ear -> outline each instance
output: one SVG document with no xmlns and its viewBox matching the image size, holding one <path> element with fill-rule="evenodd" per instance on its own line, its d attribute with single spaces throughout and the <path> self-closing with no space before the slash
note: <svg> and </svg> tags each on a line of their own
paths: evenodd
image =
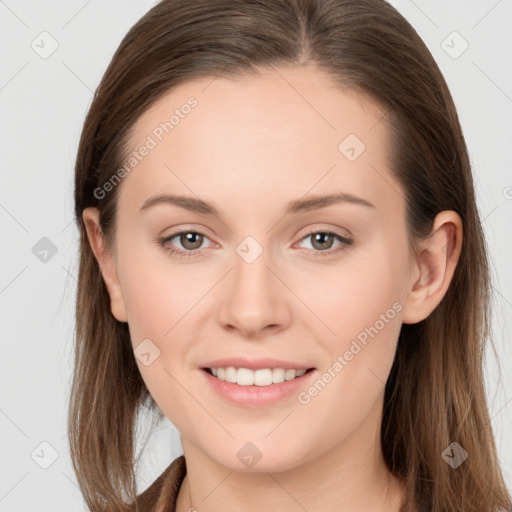
<svg viewBox="0 0 512 512">
<path fill-rule="evenodd" d="M 100 267 L 104 281 L 110 297 L 112 315 L 120 322 L 127 322 L 127 318 L 126 309 L 118 276 L 116 266 L 115 255 L 110 251 L 105 248 L 105 242 L 99 220 L 99 211 L 97 208 L 89 207 L 84 209 L 82 216 L 85 224 L 88 238 L 91 248 Z"/>
<path fill-rule="evenodd" d="M 413 266 L 415 270 L 411 275 L 411 284 L 404 305 L 402 316 L 403 323 L 414 324 L 428 317 L 441 301 L 449 287 L 461 252 L 463 231 L 461 218 L 456 212 L 447 210 L 439 213 L 435 218 L 431 235 L 421 243 L 418 253 L 414 258 Z"/>
</svg>

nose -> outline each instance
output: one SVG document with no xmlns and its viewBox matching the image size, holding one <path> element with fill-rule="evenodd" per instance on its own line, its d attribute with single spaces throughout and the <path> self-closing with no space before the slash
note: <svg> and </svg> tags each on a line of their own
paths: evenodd
<svg viewBox="0 0 512 512">
<path fill-rule="evenodd" d="M 238 254 L 234 258 L 234 267 L 226 277 L 222 287 L 218 317 L 220 323 L 225 330 L 238 330 L 244 338 L 258 338 L 264 336 L 270 332 L 277 332 L 288 327 L 291 319 L 291 313 L 289 300 L 292 295 L 285 284 L 287 278 L 277 270 L 264 250 L 254 261 L 248 260 Z"/>
</svg>

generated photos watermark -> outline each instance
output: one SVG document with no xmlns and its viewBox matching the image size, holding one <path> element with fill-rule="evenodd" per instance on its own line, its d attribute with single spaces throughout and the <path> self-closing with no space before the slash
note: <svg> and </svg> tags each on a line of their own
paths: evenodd
<svg viewBox="0 0 512 512">
<path fill-rule="evenodd" d="M 369 336 L 372 340 L 385 326 L 391 320 L 403 309 L 402 303 L 396 302 L 385 313 L 381 313 L 378 320 L 371 326 L 366 328 L 362 331 L 351 341 L 350 348 L 341 355 L 338 355 L 336 359 L 308 389 L 299 393 L 296 398 L 300 404 L 306 405 L 326 387 L 349 363 L 355 356 L 361 352 L 363 348 L 367 346 L 369 341 Z"/>
<path fill-rule="evenodd" d="M 164 139 L 185 117 L 189 115 L 193 108 L 198 105 L 198 100 L 192 96 L 187 99 L 186 103 L 175 109 L 173 114 L 165 121 L 156 126 L 146 138 L 144 142 L 138 149 L 134 150 L 121 167 L 100 187 L 95 188 L 93 192 L 94 197 L 99 200 L 104 199 L 108 193 L 114 189 L 126 175 L 130 173 L 149 153 L 159 145 Z"/>
</svg>

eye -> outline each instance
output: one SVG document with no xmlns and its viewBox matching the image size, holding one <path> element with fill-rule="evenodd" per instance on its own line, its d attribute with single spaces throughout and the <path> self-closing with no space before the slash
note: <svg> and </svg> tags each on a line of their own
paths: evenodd
<svg viewBox="0 0 512 512">
<path fill-rule="evenodd" d="M 182 231 L 158 240 L 158 244 L 164 248 L 167 251 L 179 257 L 193 257 L 200 254 L 202 252 L 200 249 L 203 241 L 207 238 L 205 234 L 193 231 Z M 176 249 L 170 241 L 177 239 L 185 250 Z"/>
<path fill-rule="evenodd" d="M 193 231 L 181 231 L 164 238 L 157 240 L 157 243 L 166 251 L 180 258 L 185 257 L 191 258 L 192 257 L 200 256 L 202 252 L 202 244 L 208 238 L 204 233 Z M 315 257 L 320 256 L 330 256 L 338 252 L 347 249 L 354 241 L 335 232 L 326 230 L 327 231 L 311 231 L 301 239 L 301 242 L 312 237 L 312 244 Z M 337 240 L 339 243 L 338 249 L 330 250 L 333 244 L 333 240 Z M 182 246 L 184 250 L 175 247 L 174 238 Z"/>
<path fill-rule="evenodd" d="M 346 249 L 353 244 L 353 240 L 342 236 L 335 232 L 331 231 L 310 231 L 301 241 L 311 238 L 314 252 L 316 253 L 315 256 L 332 256 L 333 254 Z M 330 250 L 333 244 L 333 240 L 337 240 L 339 243 L 338 249 Z"/>
</svg>

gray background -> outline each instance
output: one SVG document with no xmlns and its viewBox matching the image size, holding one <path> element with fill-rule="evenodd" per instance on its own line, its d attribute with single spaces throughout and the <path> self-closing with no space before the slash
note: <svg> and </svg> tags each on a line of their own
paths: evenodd
<svg viewBox="0 0 512 512">
<path fill-rule="evenodd" d="M 2 248 L 0 252 L 0 322 L 1 326 L 0 385 L 0 511 L 85 511 L 68 454 L 66 417 L 71 371 L 77 265 L 77 233 L 73 220 L 73 168 L 81 127 L 94 91 L 115 49 L 130 27 L 155 3 L 147 1 L 0 1 L 0 77 L 1 133 L 0 216 Z M 391 3 L 412 23 L 432 52 L 446 78 L 457 106 L 473 165 L 479 207 L 489 245 L 494 281 L 494 303 L 493 324 L 502 377 L 499 381 L 498 366 L 490 350 L 487 365 L 487 380 L 492 420 L 507 483 L 512 485 L 512 354 L 510 330 L 512 323 L 512 273 L 506 255 L 512 255 L 510 223 L 512 216 L 512 30 L 512 0 L 434 0 L 396 0 Z M 140 480 L 142 488 L 148 486 L 173 458 L 182 453 L 179 435 L 166 418 L 146 447 Z M 140 424 L 141 433 L 150 424 Z"/>
</svg>

